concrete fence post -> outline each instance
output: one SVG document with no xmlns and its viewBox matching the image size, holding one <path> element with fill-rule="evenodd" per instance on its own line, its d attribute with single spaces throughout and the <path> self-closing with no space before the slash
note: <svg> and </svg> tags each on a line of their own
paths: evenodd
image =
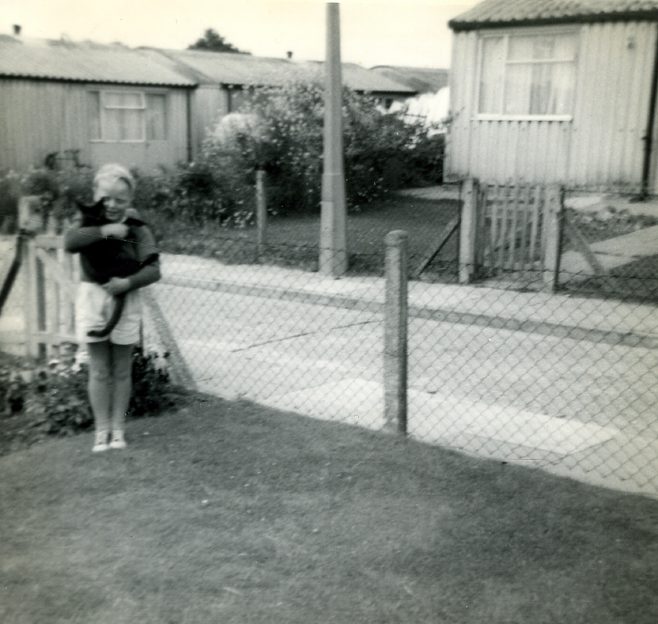
<svg viewBox="0 0 658 624">
<path fill-rule="evenodd" d="M 265 171 L 259 168 L 256 172 L 256 214 L 257 236 L 257 250 L 259 258 L 263 255 L 265 247 L 267 220 L 267 204 L 265 182 Z"/>
<path fill-rule="evenodd" d="M 385 284 L 384 389 L 384 407 L 385 429 L 407 435 L 407 369 L 408 365 L 407 348 L 408 302 L 408 233 L 401 230 L 388 232 L 385 238 L 386 253 L 385 260 L 386 273 Z"/>
<path fill-rule="evenodd" d="M 545 291 L 554 292 L 558 289 L 559 282 L 560 264 L 561 256 L 563 221 L 563 198 L 562 189 L 556 185 L 551 185 L 546 190 L 545 200 L 547 203 L 547 209 L 544 214 L 547 215 L 546 230 L 546 246 L 544 258 L 543 277 L 544 287 Z"/>
<path fill-rule="evenodd" d="M 478 221 L 477 214 L 478 182 L 474 179 L 468 179 L 463 182 L 462 193 L 462 201 L 460 231 L 459 254 L 459 283 L 466 284 L 471 281 L 475 271 L 477 226 Z"/>
</svg>

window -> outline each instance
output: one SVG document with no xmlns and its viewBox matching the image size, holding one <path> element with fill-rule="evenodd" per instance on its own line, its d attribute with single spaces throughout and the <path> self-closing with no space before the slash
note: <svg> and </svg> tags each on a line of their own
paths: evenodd
<svg viewBox="0 0 658 624">
<path fill-rule="evenodd" d="M 167 100 L 165 94 L 155 94 L 130 91 L 90 91 L 88 95 L 90 134 L 91 139 L 113 142 L 138 142 L 162 140 L 167 140 Z"/>
<path fill-rule="evenodd" d="M 572 112 L 576 73 L 576 56 L 578 40 L 576 33 L 509 35 L 485 37 L 481 40 L 481 57 L 478 108 L 479 115 L 510 116 L 569 116 Z"/>
</svg>

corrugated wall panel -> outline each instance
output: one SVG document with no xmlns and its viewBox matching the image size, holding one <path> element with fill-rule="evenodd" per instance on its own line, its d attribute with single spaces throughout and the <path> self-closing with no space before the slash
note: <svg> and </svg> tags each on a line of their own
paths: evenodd
<svg viewBox="0 0 658 624">
<path fill-rule="evenodd" d="M 578 93 L 573 125 L 573 135 L 569 183 L 576 186 L 585 186 L 593 188 L 622 187 L 639 187 L 641 180 L 643 146 L 642 137 L 645 133 L 655 40 L 655 25 L 643 22 L 597 24 L 583 27 L 581 31 L 581 49 L 578 71 Z"/>
<path fill-rule="evenodd" d="M 0 169 L 13 168 L 18 169 L 40 164 L 48 153 L 68 149 L 84 149 L 85 126 L 78 121 L 84 118 L 85 110 L 81 98 L 76 97 L 72 87 L 57 83 L 41 83 L 22 80 L 1 80 L 0 85 L 0 109 L 5 122 L 1 127 L 3 133 L 0 137 Z"/>
<path fill-rule="evenodd" d="M 227 114 L 228 110 L 228 91 L 217 86 L 208 86 L 204 85 L 199 87 L 195 92 L 193 98 L 194 129 L 193 136 L 193 150 L 197 155 L 209 129 L 215 126 L 221 117 Z"/>
<path fill-rule="evenodd" d="M 143 168 L 152 168 L 160 164 L 171 166 L 187 159 L 187 122 L 185 89 L 167 90 L 169 106 L 168 110 L 169 132 L 167 141 L 140 144 L 90 143 L 88 137 L 87 108 L 87 90 L 101 86 L 25 80 L 0 80 L 0 108 L 2 119 L 0 126 L 0 169 L 24 169 L 34 165 L 41 165 L 48 153 L 79 148 L 82 162 L 95 166 L 112 159 Z"/>
<path fill-rule="evenodd" d="M 477 38 L 474 33 L 453 34 L 453 52 L 450 76 L 450 111 L 452 120 L 447 141 L 447 154 L 446 171 L 448 176 L 457 177 L 464 177 L 469 169 L 469 161 L 471 157 L 471 131 L 472 101 L 474 94 L 476 77 L 472 69 L 476 67 Z"/>
<path fill-rule="evenodd" d="M 560 182 L 574 188 L 640 188 L 644 147 L 642 139 L 645 132 L 656 35 L 656 25 L 646 22 L 594 24 L 581 27 L 573 121 L 549 121 L 477 120 L 477 33 L 454 34 L 451 109 L 458 114 L 451 129 L 448 147 L 448 173 L 454 177 L 475 176 L 486 182 L 507 182 L 517 179 L 530 182 Z"/>
</svg>

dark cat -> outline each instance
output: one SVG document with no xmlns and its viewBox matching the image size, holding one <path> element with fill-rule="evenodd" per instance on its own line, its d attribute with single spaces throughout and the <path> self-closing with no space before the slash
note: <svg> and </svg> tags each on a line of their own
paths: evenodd
<svg viewBox="0 0 658 624">
<path fill-rule="evenodd" d="M 125 239 L 106 238 L 89 245 L 81 255 L 81 262 L 86 273 L 93 282 L 103 285 L 114 277 L 126 278 L 137 272 L 140 268 L 157 260 L 159 254 L 152 254 L 143 260 L 137 259 L 129 249 L 136 241 L 136 228 L 145 226 L 145 222 L 133 216 L 129 216 L 121 222 L 128 227 L 128 233 Z M 112 223 L 105 215 L 104 199 L 102 199 L 91 205 L 76 202 L 82 216 L 81 227 L 100 226 Z M 108 336 L 116 326 L 120 319 L 124 306 L 127 292 L 114 296 L 115 305 L 112 313 L 106 325 L 102 329 L 88 331 L 88 337 L 100 338 Z"/>
</svg>

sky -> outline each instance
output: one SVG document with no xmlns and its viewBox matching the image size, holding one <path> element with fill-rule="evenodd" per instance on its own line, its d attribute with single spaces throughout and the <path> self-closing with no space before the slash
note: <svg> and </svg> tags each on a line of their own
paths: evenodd
<svg viewBox="0 0 658 624">
<path fill-rule="evenodd" d="M 320 0 L 0 0 L 0 33 L 11 33 L 13 24 L 20 24 L 25 37 L 58 38 L 64 35 L 73 40 L 88 39 L 102 43 L 118 41 L 132 47 L 145 46 L 182 49 L 196 41 L 207 28 L 213 28 L 236 47 L 259 56 L 285 57 L 287 51 L 292 51 L 295 58 L 302 60 L 323 60 L 325 55 L 326 1 Z M 477 4 L 479 0 L 342 0 L 340 4 L 341 54 L 342 62 L 354 62 L 369 67 L 376 65 L 402 65 L 424 67 L 449 68 L 452 36 L 446 21 Z"/>
</svg>

